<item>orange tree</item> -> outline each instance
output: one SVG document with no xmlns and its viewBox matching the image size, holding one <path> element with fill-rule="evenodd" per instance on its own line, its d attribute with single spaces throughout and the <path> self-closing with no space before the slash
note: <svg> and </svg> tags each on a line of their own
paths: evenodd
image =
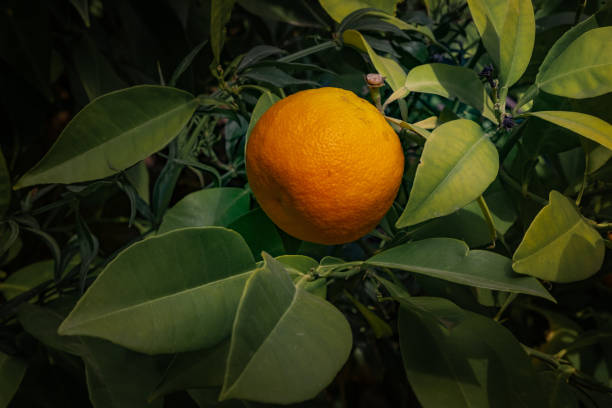
<svg viewBox="0 0 612 408">
<path fill-rule="evenodd" d="M 285 405 L 300 407 L 603 407 L 612 405 L 612 275 L 609 268 L 612 192 L 612 9 L 600 1 L 460 0 L 318 0 L 55 1 L 0 1 L 0 93 L 3 123 L 0 166 L 0 407 L 259 407 Z"/>
</svg>

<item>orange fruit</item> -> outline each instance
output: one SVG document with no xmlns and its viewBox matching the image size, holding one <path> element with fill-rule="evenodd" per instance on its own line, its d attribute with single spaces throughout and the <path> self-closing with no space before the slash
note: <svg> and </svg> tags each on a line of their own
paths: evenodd
<svg viewBox="0 0 612 408">
<path fill-rule="evenodd" d="M 350 91 L 328 87 L 298 92 L 276 103 L 265 112 L 255 126 L 247 143 L 246 158 L 247 177 L 253 193 L 263 210 L 276 225 L 289 234 L 302 240 L 324 244 L 338 244 L 353 241 L 373 230 L 392 204 L 400 185 L 404 167 L 404 155 L 398 136 L 376 108 Z"/>
</svg>

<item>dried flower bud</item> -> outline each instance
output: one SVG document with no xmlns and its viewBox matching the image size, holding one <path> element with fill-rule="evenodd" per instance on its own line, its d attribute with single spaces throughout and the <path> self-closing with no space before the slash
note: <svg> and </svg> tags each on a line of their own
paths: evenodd
<svg viewBox="0 0 612 408">
<path fill-rule="evenodd" d="M 510 131 L 516 124 L 512 116 L 507 114 L 506 114 L 503 119 L 502 122 L 501 127 L 505 129 L 506 131 Z"/>
<path fill-rule="evenodd" d="M 369 87 L 383 87 L 385 78 L 381 75 L 377 73 L 371 73 L 366 75 L 366 81 Z"/>
<path fill-rule="evenodd" d="M 491 86 L 491 87 L 495 87 L 495 83 L 493 77 L 494 72 L 494 68 L 492 64 L 487 64 L 482 70 L 479 74 L 479 76 L 484 78 L 488 81 Z"/>
</svg>

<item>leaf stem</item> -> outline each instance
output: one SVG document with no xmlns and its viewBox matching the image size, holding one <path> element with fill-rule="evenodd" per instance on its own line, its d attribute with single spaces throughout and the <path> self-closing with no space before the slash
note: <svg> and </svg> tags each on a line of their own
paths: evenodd
<svg viewBox="0 0 612 408">
<path fill-rule="evenodd" d="M 484 216 L 488 226 L 491 240 L 491 244 L 489 247 L 490 249 L 494 248 L 496 243 L 497 237 L 497 233 L 491 213 L 485 200 L 483 195 L 478 197 L 477 201 Z"/>
<path fill-rule="evenodd" d="M 507 174 L 503 168 L 500 168 L 499 177 L 500 175 L 501 180 L 517 191 L 521 193 L 524 197 L 528 198 L 537 203 L 543 206 L 548 205 L 548 201 L 544 198 L 523 189 L 519 183 L 515 180 L 508 174 Z"/>
<path fill-rule="evenodd" d="M 518 293 L 510 293 L 504 303 L 499 310 L 494 318 L 495 321 L 500 321 L 501 317 L 505 311 L 510 305 L 518 296 Z"/>
</svg>

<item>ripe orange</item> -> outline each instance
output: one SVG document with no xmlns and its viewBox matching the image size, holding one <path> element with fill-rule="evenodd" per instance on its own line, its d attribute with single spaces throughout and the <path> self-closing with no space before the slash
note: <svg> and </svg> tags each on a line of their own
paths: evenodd
<svg viewBox="0 0 612 408">
<path fill-rule="evenodd" d="M 268 109 L 256 124 L 247 143 L 246 166 L 250 187 L 265 213 L 282 229 L 293 236 L 306 241 L 324 244 L 338 244 L 352 241 L 370 232 L 379 222 L 391 205 L 396 195 L 403 175 L 404 157 L 398 136 L 375 107 L 349 91 L 328 87 L 302 91 L 281 100 Z"/>
</svg>

